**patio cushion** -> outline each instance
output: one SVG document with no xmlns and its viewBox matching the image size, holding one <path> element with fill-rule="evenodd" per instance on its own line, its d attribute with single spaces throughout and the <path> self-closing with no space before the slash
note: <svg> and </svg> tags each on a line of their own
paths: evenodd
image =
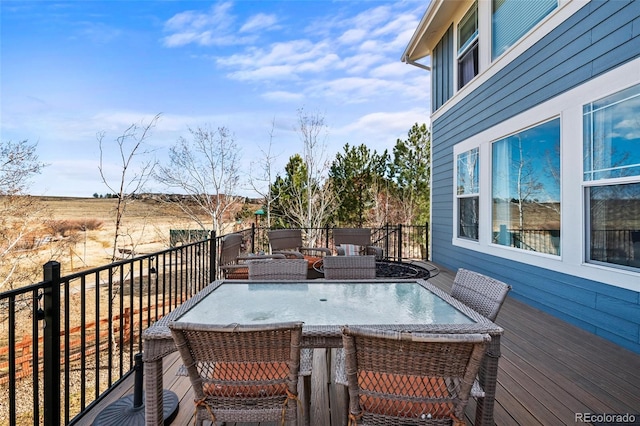
<svg viewBox="0 0 640 426">
<path fill-rule="evenodd" d="M 316 263 L 318 261 L 322 260 L 322 257 L 311 256 L 305 255 L 304 258 L 308 263 L 308 269 L 313 269 L 314 263 Z"/>
<path fill-rule="evenodd" d="M 250 382 L 260 380 L 267 380 L 272 377 L 276 377 L 282 379 L 287 377 L 289 371 L 286 363 L 282 362 L 245 363 L 217 362 L 215 366 L 212 383 L 203 383 L 203 389 L 206 394 L 215 397 L 254 397 L 277 396 L 285 396 L 287 387 L 285 383 L 277 383 L 270 385 L 238 384 L 237 379 L 241 377 L 243 381 Z M 227 379 L 235 382 L 232 385 L 224 384 Z"/>
<path fill-rule="evenodd" d="M 363 392 L 359 396 L 360 405 L 367 412 L 380 415 L 389 415 L 410 418 L 419 418 L 429 415 L 434 419 L 442 419 L 449 418 L 454 404 L 448 403 L 428 402 L 428 398 L 447 397 L 451 396 L 443 378 L 431 378 L 400 374 L 360 371 L 358 381 Z M 405 392 L 410 394 L 417 399 L 412 402 L 406 398 L 392 399 L 379 394 L 396 394 L 401 395 Z"/>
<path fill-rule="evenodd" d="M 229 270 L 229 271 L 226 276 L 226 279 L 239 279 L 244 280 L 248 279 L 248 267 L 242 267 L 240 268 L 234 268 L 233 270 Z"/>
<path fill-rule="evenodd" d="M 344 255 L 348 256 L 361 255 L 362 251 L 362 246 L 353 244 L 341 244 L 340 246 L 344 251 Z"/>
</svg>

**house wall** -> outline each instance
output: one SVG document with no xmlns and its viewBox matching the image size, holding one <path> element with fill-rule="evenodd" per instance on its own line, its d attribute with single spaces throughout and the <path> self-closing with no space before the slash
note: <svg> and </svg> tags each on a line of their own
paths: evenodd
<svg viewBox="0 0 640 426">
<path fill-rule="evenodd" d="M 471 137 L 629 62 L 640 57 L 640 1 L 593 1 L 580 9 L 525 52 L 503 68 L 459 102 L 434 118 L 432 124 L 432 246 L 433 260 L 453 270 L 463 267 L 487 274 L 513 285 L 512 296 L 569 322 L 615 342 L 628 349 L 640 353 L 640 293 L 635 291 L 516 261 L 453 245 L 453 203 L 454 165 L 453 146 Z M 582 158 L 582 152 L 575 152 L 576 159 Z"/>
</svg>

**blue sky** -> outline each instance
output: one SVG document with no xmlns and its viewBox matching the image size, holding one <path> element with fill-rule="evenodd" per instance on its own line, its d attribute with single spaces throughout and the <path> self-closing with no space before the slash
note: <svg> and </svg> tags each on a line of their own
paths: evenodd
<svg viewBox="0 0 640 426">
<path fill-rule="evenodd" d="M 100 179 L 97 132 L 106 132 L 105 142 L 111 143 L 132 123 L 147 122 L 158 113 L 162 115 L 148 142 L 159 161 L 166 163 L 168 150 L 180 136 L 189 137 L 188 127 L 228 127 L 241 149 L 243 177 L 263 158 L 260 149 L 267 148 L 272 130 L 276 170 L 282 170 L 291 155 L 303 151 L 299 136 L 295 131 L 298 109 L 323 116 L 328 127 L 326 155 L 331 159 L 347 143 L 353 146 L 364 143 L 373 151 L 391 150 L 398 138 L 405 139 L 412 124 L 428 122 L 430 74 L 425 70 L 402 63 L 400 57 L 429 3 L 422 1 L 100 1 L 0 1 L 0 40 L 1 140 L 37 142 L 40 160 L 49 165 L 33 181 L 31 193 L 41 195 L 84 196 L 109 192 Z M 107 156 L 109 180 L 118 179 L 118 158 Z"/>
</svg>

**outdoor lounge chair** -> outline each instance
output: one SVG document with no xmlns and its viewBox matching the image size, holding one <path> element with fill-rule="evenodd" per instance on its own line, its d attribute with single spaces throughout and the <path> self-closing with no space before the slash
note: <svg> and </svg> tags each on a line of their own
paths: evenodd
<svg viewBox="0 0 640 426">
<path fill-rule="evenodd" d="M 404 332 L 355 327 L 343 327 L 343 339 L 349 395 L 349 425 L 377 425 L 390 424 L 425 425 L 438 424 L 465 425 L 464 412 L 470 396 L 470 392 L 487 344 L 492 339 L 486 334 L 436 334 Z"/>
<path fill-rule="evenodd" d="M 336 249 L 338 255 L 360 254 L 369 255 L 374 255 L 377 260 L 383 259 L 383 249 L 377 246 L 373 246 L 371 240 L 371 228 L 335 228 L 333 231 L 333 238 Z"/>
<path fill-rule="evenodd" d="M 299 375 L 300 352 L 299 348 L 302 331 L 302 322 L 261 325 L 243 325 L 233 324 L 226 326 L 186 323 L 176 322 L 168 324 L 177 348 L 187 369 L 193 389 L 197 424 L 202 425 L 204 420 L 215 422 L 256 422 L 269 421 L 296 425 L 298 407 L 297 386 Z"/>
<path fill-rule="evenodd" d="M 461 268 L 457 271 L 451 291 L 450 295 L 469 307 L 492 321 L 495 321 L 505 299 L 512 287 L 500 281 L 473 271 Z"/>
<path fill-rule="evenodd" d="M 221 246 L 220 251 L 220 269 L 223 273 L 225 279 L 248 279 L 248 266 L 247 261 L 261 259 L 285 258 L 285 255 L 267 255 L 241 254 L 243 237 L 238 233 L 225 235 L 220 241 Z"/>
<path fill-rule="evenodd" d="M 306 260 L 302 259 L 274 259 L 270 260 L 253 260 L 248 262 L 249 272 L 249 280 L 306 280 L 307 276 L 308 264 Z"/>
</svg>

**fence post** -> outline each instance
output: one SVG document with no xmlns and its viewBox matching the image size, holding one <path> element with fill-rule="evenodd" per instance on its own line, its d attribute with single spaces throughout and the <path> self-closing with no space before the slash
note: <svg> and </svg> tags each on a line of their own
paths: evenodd
<svg viewBox="0 0 640 426">
<path fill-rule="evenodd" d="M 209 263 L 209 283 L 210 283 L 216 280 L 217 274 L 216 258 L 217 254 L 217 242 L 216 233 L 214 229 L 211 233 L 210 241 L 210 245 L 209 252 L 210 250 Z"/>
<path fill-rule="evenodd" d="M 59 262 L 51 261 L 44 264 L 44 281 L 51 283 L 44 290 L 43 294 L 44 312 L 44 338 L 43 375 L 44 385 L 43 389 L 44 405 L 44 424 L 51 425 L 60 425 L 61 404 L 60 379 L 60 288 L 61 284 L 60 277 L 61 270 Z"/>
<path fill-rule="evenodd" d="M 398 261 L 402 263 L 403 258 L 402 247 L 403 245 L 402 224 L 398 224 Z"/>
</svg>

